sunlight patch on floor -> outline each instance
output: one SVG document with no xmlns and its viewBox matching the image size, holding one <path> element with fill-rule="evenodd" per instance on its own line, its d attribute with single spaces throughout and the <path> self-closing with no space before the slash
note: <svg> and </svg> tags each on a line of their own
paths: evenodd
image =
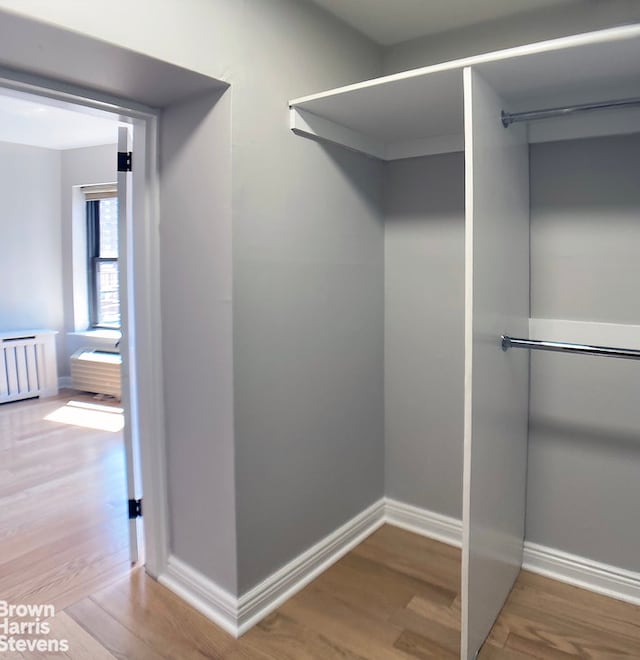
<svg viewBox="0 0 640 660">
<path fill-rule="evenodd" d="M 123 408 L 78 401 L 69 401 L 68 403 L 44 417 L 45 420 L 59 423 L 115 433 L 121 431 L 124 426 Z"/>
</svg>

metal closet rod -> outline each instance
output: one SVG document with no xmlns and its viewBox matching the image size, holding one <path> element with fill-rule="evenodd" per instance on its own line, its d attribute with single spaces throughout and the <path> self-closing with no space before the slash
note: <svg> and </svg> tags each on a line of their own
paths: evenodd
<svg viewBox="0 0 640 660">
<path fill-rule="evenodd" d="M 573 343 L 544 341 L 515 338 L 503 335 L 501 338 L 502 351 L 506 351 L 510 348 L 523 348 L 555 352 L 562 352 L 586 355 L 591 355 L 618 358 L 627 359 L 640 360 L 640 350 L 598 346 Z"/>
<path fill-rule="evenodd" d="M 502 123 L 505 128 L 516 122 L 524 122 L 532 120 L 536 120 L 568 115 L 581 112 L 604 109 L 621 108 L 640 105 L 640 98 L 631 98 L 627 99 L 588 103 L 577 105 L 512 113 L 501 111 L 501 117 Z"/>
</svg>

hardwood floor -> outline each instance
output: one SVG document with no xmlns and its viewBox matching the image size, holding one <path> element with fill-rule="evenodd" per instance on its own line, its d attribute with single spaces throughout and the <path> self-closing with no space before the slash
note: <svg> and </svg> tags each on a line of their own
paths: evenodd
<svg viewBox="0 0 640 660">
<path fill-rule="evenodd" d="M 458 594 L 460 559 L 459 550 L 386 525 L 237 641 L 213 625 L 167 590 L 136 569 L 130 577 L 68 608 L 66 614 L 115 658 L 181 659 L 220 658 L 231 660 L 375 659 L 440 658 L 444 660 L 459 657 L 459 629 Z"/>
<path fill-rule="evenodd" d="M 335 660 L 447 659 L 459 657 L 459 576 L 460 556 L 458 550 L 386 525 L 238 640 L 234 640 L 140 570 L 67 608 L 61 616 L 60 626 L 73 647 L 67 657 L 74 659 L 92 658 L 158 660 L 165 659 L 186 660 L 210 658 L 229 660 Z M 640 608 L 523 572 L 479 657 L 483 660 L 580 658 L 603 659 L 640 658 Z"/>
<path fill-rule="evenodd" d="M 0 408 L 0 599 L 15 603 L 53 603 L 57 611 L 46 639 L 68 639 L 69 649 L 63 653 L 0 652 L 0 659 L 30 660 L 61 657 L 73 660 L 185 660 L 209 658 L 229 660 L 359 660 L 426 659 L 447 660 L 459 657 L 460 605 L 460 550 L 389 526 L 384 526 L 237 641 L 138 569 L 131 570 L 128 561 L 122 434 L 72 426 L 44 419 L 65 405 L 68 395 L 54 401 L 22 403 Z M 640 608 L 523 572 L 479 657 L 483 660 L 542 658 L 640 659 Z"/>
<path fill-rule="evenodd" d="M 551 660 L 573 658 L 607 659 L 640 658 L 640 607 L 619 601 L 527 572 L 522 571 L 492 631 L 479 656 L 480 660 L 500 660 L 504 658 L 543 658 Z"/>
<path fill-rule="evenodd" d="M 116 426 L 120 418 L 110 405 L 67 390 L 56 398 L 18 402 L 0 406 L 0 599 L 15 603 L 50 603 L 61 609 L 129 573 L 125 473 L 122 433 L 89 428 L 85 424 Z"/>
</svg>

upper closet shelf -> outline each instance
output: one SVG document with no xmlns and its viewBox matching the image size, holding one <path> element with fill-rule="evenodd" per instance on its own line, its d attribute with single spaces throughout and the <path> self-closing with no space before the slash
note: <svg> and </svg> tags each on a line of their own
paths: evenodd
<svg viewBox="0 0 640 660">
<path fill-rule="evenodd" d="M 640 96 L 640 25 L 632 25 L 533 44 L 427 67 L 367 81 L 290 101 L 291 129 L 298 134 L 338 144 L 384 160 L 388 160 L 464 150 L 464 121 L 463 68 L 472 66 L 502 95 L 507 112 L 514 112 L 603 100 Z M 587 113 L 570 121 L 562 118 L 536 122 L 529 127 L 529 142 L 535 142 L 620 133 L 638 132 L 640 125 L 640 110 L 636 108 Z"/>
</svg>

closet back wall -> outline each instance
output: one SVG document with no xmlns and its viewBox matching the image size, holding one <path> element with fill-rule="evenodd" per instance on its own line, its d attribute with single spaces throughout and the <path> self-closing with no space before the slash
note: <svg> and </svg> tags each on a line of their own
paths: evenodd
<svg viewBox="0 0 640 660">
<path fill-rule="evenodd" d="M 461 518 L 464 292 L 464 178 L 462 153 L 387 162 L 385 176 L 385 406 L 386 494 L 393 499 L 457 518 Z M 535 353 L 532 359 L 526 540 L 635 571 L 640 570 L 640 560 L 634 549 L 640 545 L 640 514 L 634 504 L 640 497 L 640 485 L 635 475 L 640 448 L 640 408 L 636 405 L 640 383 L 640 366 L 638 362 Z M 637 294 L 640 270 L 637 254 L 640 243 L 640 189 L 636 183 L 640 166 L 640 135 L 531 145 L 531 317 L 640 325 L 640 298 Z"/>
<path fill-rule="evenodd" d="M 640 568 L 640 508 L 640 480 L 636 477 L 640 451 L 639 362 L 541 353 L 532 354 L 531 373 L 530 422 L 526 534 L 527 540 L 639 572 Z M 530 149 L 531 179 L 531 317 L 640 325 L 640 258 L 640 185 L 640 134 L 532 145 Z"/>
<path fill-rule="evenodd" d="M 386 493 L 390 498 L 460 519 L 462 514 L 464 367 L 464 153 L 453 153 L 421 158 L 393 161 L 386 164 L 385 192 L 385 395 Z"/>
</svg>

